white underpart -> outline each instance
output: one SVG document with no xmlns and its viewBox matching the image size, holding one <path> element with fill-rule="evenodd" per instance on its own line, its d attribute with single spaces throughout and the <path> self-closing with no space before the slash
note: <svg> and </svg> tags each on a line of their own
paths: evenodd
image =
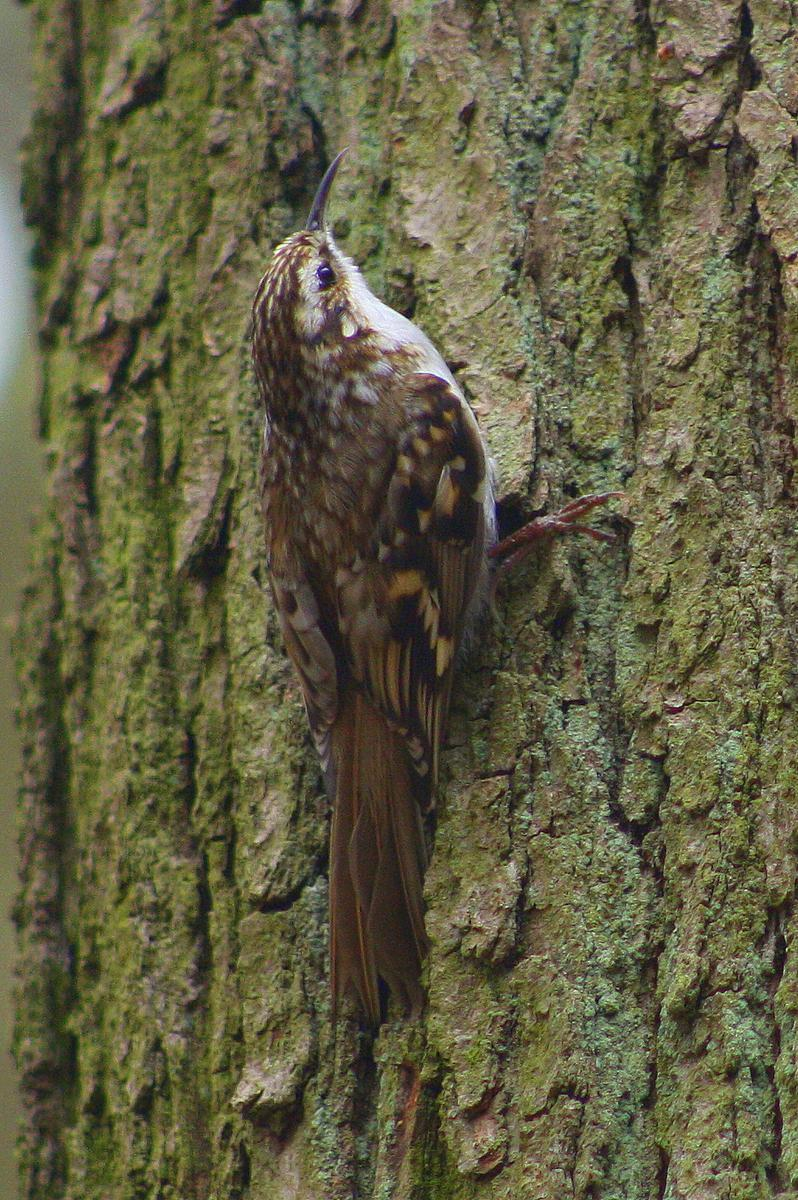
<svg viewBox="0 0 798 1200">
<path fill-rule="evenodd" d="M 411 321 L 381 301 L 371 292 L 357 266 L 344 256 L 339 256 L 347 271 L 348 288 L 354 315 L 360 326 L 371 328 L 384 342 L 387 350 L 396 349 L 410 345 L 417 349 L 419 357 L 418 371 L 435 375 L 448 383 L 460 395 L 460 390 L 443 358 L 423 332 Z"/>
</svg>

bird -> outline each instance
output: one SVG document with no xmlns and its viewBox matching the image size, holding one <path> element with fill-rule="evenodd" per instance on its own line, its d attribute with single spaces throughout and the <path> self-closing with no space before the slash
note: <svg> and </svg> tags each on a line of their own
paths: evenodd
<svg viewBox="0 0 798 1200">
<path fill-rule="evenodd" d="M 304 227 L 278 245 L 254 294 L 251 353 L 265 415 L 259 481 L 271 592 L 287 654 L 295 668 L 331 807 L 329 858 L 330 969 L 333 1011 L 349 996 L 372 1026 L 381 1022 L 388 989 L 411 1014 L 423 1009 L 422 964 L 429 947 L 424 920 L 423 883 L 427 859 L 424 819 L 433 806 L 457 655 L 486 603 L 491 587 L 491 562 L 518 561 L 541 535 L 574 530 L 607 540 L 612 536 L 579 523 L 582 515 L 615 493 L 584 497 L 498 542 L 493 464 L 474 412 L 439 352 L 419 327 L 375 297 L 355 263 L 337 247 L 326 215 L 330 191 L 346 150 L 332 160 L 319 185 Z"/>
</svg>

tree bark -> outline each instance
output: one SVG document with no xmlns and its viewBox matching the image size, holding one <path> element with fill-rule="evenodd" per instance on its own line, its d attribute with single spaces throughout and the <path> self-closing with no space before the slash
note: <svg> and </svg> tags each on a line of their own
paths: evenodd
<svg viewBox="0 0 798 1200">
<path fill-rule="evenodd" d="M 28 1119 L 21 1143 L 24 1200 L 155 1197 L 614 1200 L 788 1197 L 798 1189 L 798 958 L 793 951 L 798 837 L 796 439 L 798 314 L 798 27 L 783 0 L 592 0 L 291 3 L 38 0 L 35 6 L 37 109 L 25 149 L 24 203 L 34 229 L 43 368 L 41 427 L 49 448 L 50 492 L 17 638 L 25 767 L 22 791 L 19 1002 L 16 1047 Z M 328 157 L 346 143 L 353 147 L 333 198 L 336 231 L 379 295 L 414 318 L 441 348 L 476 407 L 498 463 L 503 529 L 576 493 L 622 487 L 627 495 L 611 548 L 571 538 L 543 549 L 500 588 L 495 611 L 459 674 L 427 883 L 428 1009 L 416 1022 L 393 1010 L 376 1036 L 330 1013 L 326 954 L 326 805 L 295 682 L 269 606 L 255 475 L 262 426 L 247 349 L 250 299 L 275 243 L 299 226 Z"/>
</svg>

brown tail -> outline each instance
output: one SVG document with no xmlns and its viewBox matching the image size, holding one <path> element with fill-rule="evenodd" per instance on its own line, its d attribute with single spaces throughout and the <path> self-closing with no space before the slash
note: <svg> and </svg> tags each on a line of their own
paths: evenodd
<svg viewBox="0 0 798 1200">
<path fill-rule="evenodd" d="M 348 992 L 357 994 L 370 1021 L 377 1025 L 380 1019 L 378 976 L 413 1010 L 421 1007 L 423 1000 L 419 977 L 427 942 L 424 929 L 422 892 L 425 855 L 422 826 L 410 767 L 400 735 L 394 734 L 365 698 L 355 694 L 345 704 L 333 733 L 337 779 L 330 847 L 330 897 L 331 967 L 334 1002 Z"/>
</svg>

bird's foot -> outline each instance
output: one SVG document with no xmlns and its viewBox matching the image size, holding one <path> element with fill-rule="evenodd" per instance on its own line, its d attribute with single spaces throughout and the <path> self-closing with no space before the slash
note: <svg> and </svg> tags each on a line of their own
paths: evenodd
<svg viewBox="0 0 798 1200">
<path fill-rule="evenodd" d="M 489 555 L 497 564 L 497 571 L 502 573 L 521 562 L 540 539 L 566 533 L 581 533 L 597 541 L 610 542 L 615 540 L 615 534 L 581 523 L 580 518 L 595 508 L 605 504 L 612 499 L 621 497 L 624 493 L 616 491 L 582 496 L 570 502 L 557 512 L 537 517 L 490 548 Z"/>
</svg>

